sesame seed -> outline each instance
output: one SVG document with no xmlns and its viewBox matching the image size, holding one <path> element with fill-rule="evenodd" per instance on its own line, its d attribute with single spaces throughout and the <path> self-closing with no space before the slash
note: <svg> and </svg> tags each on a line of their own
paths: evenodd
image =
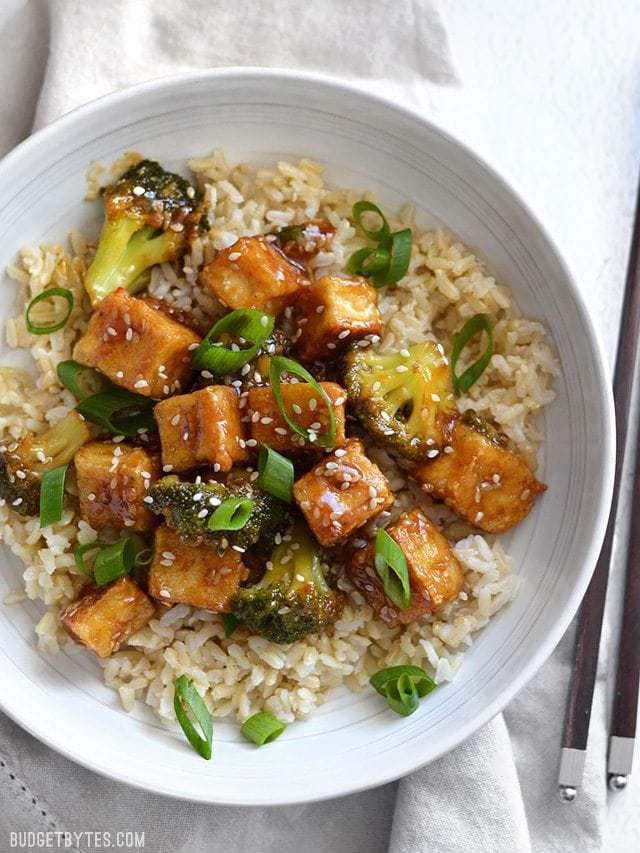
<svg viewBox="0 0 640 853">
<path fill-rule="evenodd" d="M 21 498 L 18 498 L 12 502 L 12 506 L 18 506 L 23 502 L 23 498 L 19 497 Z"/>
<path fill-rule="evenodd" d="M 237 251 L 233 252 L 228 255 L 228 260 L 233 261 L 235 261 L 241 257 L 242 253 Z"/>
<path fill-rule="evenodd" d="M 133 340 L 133 334 L 134 336 L 133 330 L 130 326 L 126 331 L 125 336 L 126 340 L 130 342 L 131 341 Z"/>
<path fill-rule="evenodd" d="M 246 448 L 247 447 L 252 448 L 256 446 L 257 446 L 257 440 L 253 439 L 249 439 L 245 441 Z"/>
<path fill-rule="evenodd" d="M 21 470 L 17 470 L 16 472 L 16 476 L 20 479 L 26 479 L 26 474 L 25 472 Z"/>
<path fill-rule="evenodd" d="M 404 358 L 408 358 L 410 357 L 410 353 L 408 349 L 406 348 L 404 348 L 400 350 L 400 355 L 404 357 Z"/>
<path fill-rule="evenodd" d="M 143 502 L 148 504 L 152 504 L 154 501 L 154 499 L 150 496 L 148 495 L 143 498 Z"/>
<path fill-rule="evenodd" d="M 260 322 L 263 327 L 267 327 L 267 326 L 269 322 L 269 316 L 267 315 L 263 315 L 260 320 Z"/>
<path fill-rule="evenodd" d="M 369 501 L 369 509 L 374 510 L 377 508 L 377 503 L 378 503 L 377 499 L 373 498 Z"/>
<path fill-rule="evenodd" d="M 530 495 L 530 489 L 525 489 L 521 492 L 520 499 L 524 501 L 528 499 Z"/>
<path fill-rule="evenodd" d="M 171 419 L 170 424 L 173 426 L 177 426 L 180 420 L 181 416 L 180 414 L 177 414 Z"/>
<path fill-rule="evenodd" d="M 374 393 L 380 390 L 382 386 L 380 381 L 375 381 L 372 386 L 372 390 Z"/>
<path fill-rule="evenodd" d="M 296 576 L 295 575 L 297 581 L 302 583 L 305 579 L 303 575 L 298 573 Z"/>
<path fill-rule="evenodd" d="M 446 454 L 450 454 L 454 452 L 454 448 L 452 446 L 448 445 L 444 447 L 444 453 Z"/>
<path fill-rule="evenodd" d="M 260 419 L 260 412 L 256 411 L 252 413 L 251 419 L 252 423 L 256 423 L 261 420 Z"/>
<path fill-rule="evenodd" d="M 124 377 L 124 372 L 121 370 L 120 370 L 116 372 L 116 378 L 121 379 Z"/>
<path fill-rule="evenodd" d="M 292 406 L 294 413 L 299 415 L 302 414 L 302 409 L 299 405 L 294 403 Z"/>
<path fill-rule="evenodd" d="M 311 398 L 308 403 L 308 407 L 311 411 L 315 411 L 317 408 L 318 402 L 316 398 Z"/>
<path fill-rule="evenodd" d="M 434 458 L 438 456 L 440 452 L 436 449 L 432 449 L 427 452 L 427 457 L 430 458 Z"/>
<path fill-rule="evenodd" d="M 336 349 L 336 344 L 332 342 L 329 342 L 327 345 L 327 349 L 332 350 Z"/>
<path fill-rule="evenodd" d="M 260 422 L 264 425 L 268 425 L 272 423 L 273 422 L 273 418 L 266 416 L 260 418 Z"/>
<path fill-rule="evenodd" d="M 368 491 L 370 498 L 375 498 L 379 495 L 377 495 L 377 490 L 374 486 L 370 486 L 368 490 Z"/>
<path fill-rule="evenodd" d="M 140 196 L 144 195 L 145 191 L 145 190 L 142 186 L 136 185 L 133 189 L 132 191 L 134 195 L 139 196 Z"/>
<path fill-rule="evenodd" d="M 127 518 L 125 520 L 124 518 L 124 523 L 125 527 L 132 527 L 135 523 L 135 521 L 133 519 Z"/>
<path fill-rule="evenodd" d="M 231 545 L 232 549 L 240 553 L 244 553 L 246 549 L 241 546 L 237 545 Z"/>
<path fill-rule="evenodd" d="M 316 310 L 316 313 L 321 314 L 325 311 L 325 306 L 323 305 L 318 305 L 315 310 Z"/>
<path fill-rule="evenodd" d="M 346 455 L 347 451 L 341 448 L 339 448 L 334 451 L 334 455 L 338 458 L 340 458 Z"/>
<path fill-rule="evenodd" d="M 344 330 L 338 334 L 338 338 L 339 340 L 343 340 L 347 338 L 351 334 L 350 330 Z"/>
<path fill-rule="evenodd" d="M 87 496 L 87 500 L 91 501 L 95 501 L 96 500 L 96 496 L 95 493 L 89 493 Z"/>
<path fill-rule="evenodd" d="M 316 430 L 322 429 L 321 428 L 322 424 L 318 421 L 314 421 L 310 426 L 309 429 Z"/>
<path fill-rule="evenodd" d="M 111 326 L 110 326 L 108 327 L 107 328 L 107 332 L 109 335 L 114 337 L 117 336 L 117 332 L 115 328 Z"/>
<path fill-rule="evenodd" d="M 397 373 L 401 373 L 408 372 L 409 368 L 405 365 L 399 365 L 395 368 Z"/>
<path fill-rule="evenodd" d="M 198 348 L 199 344 L 200 343 L 194 342 L 187 347 L 188 351 L 193 351 Z"/>
<path fill-rule="evenodd" d="M 141 379 L 134 383 L 134 388 L 141 388 L 148 387 L 149 384 L 147 380 L 143 379 Z"/>
<path fill-rule="evenodd" d="M 278 434 L 281 435 L 285 436 L 287 435 L 287 431 L 285 428 L 281 427 L 276 427 L 274 431 Z"/>
<path fill-rule="evenodd" d="M 112 437 L 112 443 L 117 444 L 118 444 L 124 441 L 125 437 L 124 435 L 117 435 Z"/>
<path fill-rule="evenodd" d="M 172 471 L 174 466 L 171 464 L 164 464 L 162 468 L 163 472 L 168 472 Z"/>
<path fill-rule="evenodd" d="M 171 595 L 169 591 L 165 589 L 161 589 L 159 592 L 159 595 L 164 598 L 171 598 Z M 167 565 L 168 564 L 164 561 L 160 561 L 163 565 Z M 169 566 L 172 563 L 168 563 Z"/>
<path fill-rule="evenodd" d="M 213 375 L 210 371 L 206 370 L 202 370 L 201 372 L 201 376 L 206 379 L 212 379 Z"/>
<path fill-rule="evenodd" d="M 434 392 L 431 396 L 432 401 L 436 402 L 440 402 L 440 398 L 441 399 L 439 395 L 435 393 Z"/>
<path fill-rule="evenodd" d="M 207 508 L 203 509 L 197 513 L 197 517 L 200 518 L 204 518 L 208 515 L 209 511 Z"/>
<path fill-rule="evenodd" d="M 345 397 L 343 396 L 339 396 L 341 397 L 336 398 L 334 402 L 334 405 L 338 406 L 344 404 L 345 402 Z"/>
</svg>

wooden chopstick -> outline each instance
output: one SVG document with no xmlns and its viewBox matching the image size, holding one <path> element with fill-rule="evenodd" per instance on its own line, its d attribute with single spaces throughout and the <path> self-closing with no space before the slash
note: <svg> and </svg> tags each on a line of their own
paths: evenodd
<svg viewBox="0 0 640 853">
<path fill-rule="evenodd" d="M 610 731 L 608 765 L 609 787 L 613 790 L 621 790 L 626 787 L 632 768 L 638 707 L 638 693 L 640 682 L 640 429 L 636 444 L 636 454 L 630 530 L 626 559 L 626 575 L 622 625 L 619 643 L 614 704 Z"/>
<path fill-rule="evenodd" d="M 625 449 L 640 325 L 640 189 L 639 185 L 635 212 L 620 328 L 619 341 L 614 374 L 614 395 L 616 414 L 616 457 L 614 489 L 608 524 L 598 562 L 580 608 L 577 631 L 574 664 L 563 736 L 558 781 L 560 798 L 567 803 L 573 801 L 582 782 L 598 659 L 598 655 L 614 535 Z"/>
</svg>

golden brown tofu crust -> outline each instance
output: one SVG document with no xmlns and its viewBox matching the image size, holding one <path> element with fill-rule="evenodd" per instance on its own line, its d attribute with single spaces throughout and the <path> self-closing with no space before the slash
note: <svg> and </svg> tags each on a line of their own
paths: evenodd
<svg viewBox="0 0 640 853">
<path fill-rule="evenodd" d="M 162 474 L 158 456 L 144 449 L 110 442 L 90 442 L 78 450 L 74 458 L 77 480 L 81 517 L 95 529 L 109 527 L 140 532 L 149 530 L 156 526 L 157 518 L 148 508 L 144 501 L 150 487 Z"/>
<path fill-rule="evenodd" d="M 463 586 L 463 571 L 449 543 L 419 508 L 415 507 L 410 511 L 402 514 L 396 523 L 387 528 L 387 533 L 393 538 L 403 551 L 407 563 L 411 588 L 411 600 L 408 608 L 402 611 L 385 594 L 381 580 L 374 567 L 375 543 L 371 542 L 363 549 L 357 550 L 347 566 L 347 575 L 375 612 L 389 625 L 409 624 L 424 615 L 432 612 L 457 597 Z"/>
<path fill-rule="evenodd" d="M 229 472 L 234 464 L 246 461 L 249 455 L 245 447 L 245 427 L 241 419 L 238 396 L 234 389 L 227 386 L 210 386 L 193 393 L 175 396 L 157 404 L 154 413 L 158 426 L 162 450 L 162 461 L 164 466 L 171 466 L 171 470 L 180 472 L 205 464 L 211 464 L 216 471 Z"/>
<path fill-rule="evenodd" d="M 329 547 L 342 543 L 355 531 L 392 504 L 394 499 L 386 479 L 378 467 L 365 456 L 362 442 L 353 439 L 346 442 L 344 447 L 327 456 L 305 475 L 296 481 L 293 489 L 294 497 L 304 515 L 309 526 L 320 544 Z"/>
<path fill-rule="evenodd" d="M 121 288 L 102 300 L 91 315 L 86 332 L 74 347 L 73 356 L 81 364 L 98 369 L 116 384 L 138 394 L 160 400 L 180 389 L 190 373 L 191 350 L 200 342 L 199 336 L 143 300 L 131 296 Z"/>
<path fill-rule="evenodd" d="M 442 451 L 438 457 L 416 468 L 413 475 L 427 493 L 439 498 L 465 520 L 482 530 L 492 533 L 505 532 L 523 520 L 531 510 L 536 496 L 545 491 L 547 487 L 536 479 L 521 457 L 467 424 L 463 419 L 458 419 L 453 428 L 450 444 L 451 452 Z"/>
<path fill-rule="evenodd" d="M 302 285 L 304 280 L 300 270 L 293 265 L 262 236 L 240 238 L 230 247 L 219 252 L 215 259 L 205 266 L 200 273 L 200 281 L 218 300 L 231 309 L 250 308 L 264 310 L 271 314 L 278 314 L 291 302 Z"/>
<path fill-rule="evenodd" d="M 60 621 L 67 633 L 75 640 L 93 651 L 101 658 L 109 657 L 137 631 L 149 622 L 155 612 L 154 604 L 136 583 L 128 577 L 123 577 L 104 587 L 96 588 L 91 584 L 85 587 L 78 599 L 66 607 L 60 615 Z"/>
<path fill-rule="evenodd" d="M 247 400 L 247 409 L 251 438 L 255 440 L 258 446 L 263 443 L 280 452 L 291 452 L 319 448 L 313 443 L 306 440 L 292 431 L 282 416 L 271 388 L 267 386 L 249 388 Z M 307 383 L 287 383 L 281 385 L 283 401 L 292 418 L 304 428 L 316 431 L 320 436 L 327 431 L 329 424 L 329 417 L 326 404 L 320 395 Z M 321 382 L 320 384 L 332 403 L 336 421 L 336 446 L 340 447 L 346 443 L 345 426 L 345 405 L 347 394 L 345 389 L 333 382 Z"/>
<path fill-rule="evenodd" d="M 308 362 L 320 360 L 333 356 L 350 345 L 369 336 L 380 335 L 385 324 L 377 305 L 377 292 L 365 278 L 350 279 L 337 276 L 324 276 L 302 290 L 295 306 L 295 314 L 299 330 L 299 337 L 295 346 L 297 357 Z"/>
<path fill-rule="evenodd" d="M 222 554 L 208 545 L 190 545 L 182 542 L 179 534 L 162 525 L 156 530 L 154 558 L 149 570 L 148 585 L 149 593 L 152 597 L 165 604 L 182 603 L 215 612 L 228 612 L 231 600 L 248 575 L 248 571 L 239 553 L 230 547 Z"/>
</svg>

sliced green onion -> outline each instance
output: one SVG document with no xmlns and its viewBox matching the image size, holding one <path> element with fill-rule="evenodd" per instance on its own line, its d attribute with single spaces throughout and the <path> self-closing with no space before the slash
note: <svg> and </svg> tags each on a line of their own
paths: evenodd
<svg viewBox="0 0 640 853">
<path fill-rule="evenodd" d="M 93 574 L 96 585 L 103 586 L 118 578 L 129 574 L 134 567 L 136 554 L 133 538 L 129 536 L 101 549 L 94 561 Z"/>
<path fill-rule="evenodd" d="M 101 550 L 110 544 L 99 540 L 95 540 L 92 542 L 77 546 L 74 552 L 74 559 L 77 569 L 83 574 L 92 577 L 93 575 L 93 570 L 87 566 L 84 560 L 84 555 L 95 550 Z"/>
<path fill-rule="evenodd" d="M 363 200 L 354 204 L 352 210 L 352 217 L 357 227 L 370 239 L 376 242 L 382 242 L 390 233 L 390 229 L 387 220 L 378 206 L 368 201 Z M 376 230 L 369 230 L 363 223 L 363 215 L 367 213 L 372 213 L 379 217 L 381 224 L 380 228 Z"/>
<path fill-rule="evenodd" d="M 276 232 L 279 239 L 283 242 L 287 242 L 299 239 L 302 235 L 304 230 L 304 226 L 299 224 L 291 224 L 280 229 Z"/>
<path fill-rule="evenodd" d="M 374 274 L 372 279 L 374 286 L 378 288 L 395 283 L 401 279 L 407 272 L 411 258 L 412 236 L 412 229 L 404 229 L 389 235 L 381 245 L 381 249 L 386 250 L 390 256 L 389 264 L 387 269 Z"/>
<path fill-rule="evenodd" d="M 62 385 L 68 389 L 80 401 L 107 389 L 110 384 L 106 378 L 93 369 L 80 364 L 73 360 L 67 360 L 59 363 L 57 367 L 57 375 Z"/>
<path fill-rule="evenodd" d="M 217 507 L 211 516 L 208 521 L 208 528 L 213 531 L 228 530 L 240 530 L 246 525 L 251 515 L 253 508 L 253 502 L 251 499 L 242 497 L 233 497 L 225 500 Z"/>
<path fill-rule="evenodd" d="M 72 293 L 69 289 L 60 287 L 51 287 L 44 290 L 31 300 L 25 311 L 25 322 L 27 330 L 32 334 L 40 335 L 49 334 L 59 330 L 65 326 L 73 310 L 74 304 L 74 298 Z M 30 315 L 33 308 L 42 301 L 52 297 L 60 297 L 67 301 L 67 309 L 63 319 L 55 323 L 44 326 L 34 324 L 30 318 Z"/>
<path fill-rule="evenodd" d="M 64 507 L 64 499 L 65 481 L 69 463 L 47 472 L 41 477 L 40 492 L 40 527 L 44 528 L 61 520 Z"/>
<path fill-rule="evenodd" d="M 240 624 L 240 622 L 234 614 L 230 613 L 225 613 L 221 615 L 224 629 L 225 637 L 229 637 L 233 634 Z"/>
<path fill-rule="evenodd" d="M 400 715 L 407 716 L 415 712 L 419 704 L 419 699 L 427 695 L 437 686 L 422 668 L 411 665 L 401 665 L 380 670 L 371 677 L 370 683 L 379 694 L 384 697 L 391 708 Z"/>
<path fill-rule="evenodd" d="M 451 355 L 450 368 L 453 388 L 456 396 L 466 393 L 475 383 L 486 369 L 493 355 L 493 332 L 489 316 L 484 313 L 478 313 L 469 319 L 455 336 Z M 470 340 L 483 331 L 487 333 L 487 347 L 481 356 L 458 376 L 455 369 L 462 351 Z"/>
<path fill-rule="evenodd" d="M 213 729 L 211 717 L 203 700 L 197 691 L 192 680 L 185 675 L 181 675 L 175 682 L 174 709 L 179 723 L 187 739 L 195 751 L 202 757 L 209 760 L 212 754 L 212 741 Z M 188 715 L 187 710 L 191 713 L 200 727 L 199 733 Z"/>
<path fill-rule="evenodd" d="M 143 548 L 136 554 L 135 558 L 134 563 L 136 567 L 142 567 L 150 565 L 152 561 L 154 556 L 154 552 L 152 548 Z"/>
<path fill-rule="evenodd" d="M 215 323 L 192 355 L 192 366 L 199 370 L 205 369 L 215 374 L 226 374 L 235 372 L 256 356 L 259 349 L 273 331 L 276 318 L 261 311 L 252 309 L 240 309 L 230 312 Z M 242 339 L 251 345 L 241 348 L 238 343 L 235 349 L 223 345 L 220 339 L 223 334 L 228 337 Z"/>
<path fill-rule="evenodd" d="M 247 719 L 243 724 L 241 728 L 241 734 L 247 739 L 259 746 L 264 745 L 273 741 L 281 735 L 286 730 L 286 725 L 269 713 L 263 712 L 258 712 Z"/>
<path fill-rule="evenodd" d="M 411 595 L 408 568 L 406 559 L 400 547 L 383 528 L 377 530 L 375 545 L 375 568 L 382 581 L 385 594 L 397 607 L 403 610 L 409 607 Z"/>
<path fill-rule="evenodd" d="M 277 404 L 281 414 L 292 431 L 301 436 L 308 442 L 317 446 L 328 448 L 334 447 L 336 439 L 336 419 L 331 400 L 321 386 L 309 372 L 301 365 L 292 359 L 282 356 L 276 356 L 271 359 L 269 370 L 270 384 Z M 309 431 L 303 427 L 292 418 L 287 410 L 283 399 L 281 387 L 281 378 L 284 373 L 290 373 L 302 379 L 318 393 L 327 407 L 329 418 L 329 428 L 327 432 L 316 437 L 312 440 L 309 435 Z"/>
<path fill-rule="evenodd" d="M 367 277 L 387 270 L 390 263 L 390 253 L 388 249 L 379 247 L 366 247 L 356 251 L 348 258 L 345 270 L 351 274 Z"/>
<path fill-rule="evenodd" d="M 134 436 L 143 431 L 148 431 L 156 429 L 156 424 L 153 414 L 153 408 L 155 401 L 141 395 L 135 394 L 121 388 L 114 387 L 111 389 L 91 396 L 82 400 L 75 409 L 88 420 L 101 426 L 117 435 Z"/>
<path fill-rule="evenodd" d="M 292 492 L 294 480 L 294 466 L 290 460 L 263 443 L 260 451 L 258 463 L 258 469 L 259 473 L 258 484 L 264 491 L 288 503 L 292 503 Z"/>
</svg>

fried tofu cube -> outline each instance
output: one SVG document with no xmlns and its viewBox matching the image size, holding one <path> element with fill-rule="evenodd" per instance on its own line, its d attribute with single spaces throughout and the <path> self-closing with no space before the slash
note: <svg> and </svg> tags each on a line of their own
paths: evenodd
<svg viewBox="0 0 640 853">
<path fill-rule="evenodd" d="M 411 589 L 411 599 L 407 609 L 401 610 L 386 595 L 380 578 L 375 569 L 375 543 L 371 542 L 363 549 L 356 551 L 347 567 L 347 573 L 354 585 L 381 619 L 391 626 L 410 623 L 421 616 L 432 612 L 457 597 L 463 586 L 463 571 L 449 543 L 419 508 L 415 507 L 410 511 L 402 514 L 396 523 L 387 528 L 387 532 L 400 547 L 406 559 Z"/>
<path fill-rule="evenodd" d="M 95 530 L 107 527 L 135 531 L 145 531 L 155 527 L 157 520 L 144 501 L 150 487 L 161 475 L 160 461 L 157 456 L 142 448 L 107 442 L 96 441 L 85 444 L 74 456 L 81 515 Z"/>
<path fill-rule="evenodd" d="M 344 541 L 352 533 L 391 505 L 394 499 L 386 479 L 378 467 L 366 457 L 362 442 L 352 439 L 332 454 L 327 456 L 310 471 L 295 482 L 293 490 L 294 496 L 318 542 L 324 546 L 334 546 Z"/>
<path fill-rule="evenodd" d="M 490 533 L 501 533 L 518 524 L 532 509 L 535 497 L 546 490 L 546 486 L 537 480 L 521 457 L 506 447 L 504 438 L 489 424 L 472 413 L 466 413 L 455 422 L 449 445 L 436 458 L 421 465 L 413 473 L 425 492 L 441 500 L 461 517 L 475 526 Z"/>
<path fill-rule="evenodd" d="M 335 276 L 324 276 L 302 290 L 295 307 L 295 311 L 299 334 L 295 349 L 299 358 L 307 362 L 324 359 L 332 356 L 349 345 L 368 336 L 379 336 L 385 324 L 377 305 L 377 292 L 367 280 L 359 277 L 352 279 Z"/>
<path fill-rule="evenodd" d="M 180 389 L 190 372 L 191 351 L 200 341 L 199 336 L 143 300 L 132 297 L 123 289 L 118 289 L 100 302 L 91 316 L 86 332 L 76 344 L 73 353 L 74 359 L 84 365 L 98 369 L 116 384 L 130 391 L 152 398 L 160 399 Z"/>
<path fill-rule="evenodd" d="M 235 463 L 244 462 L 249 458 L 245 446 L 245 428 L 241 420 L 238 395 L 233 388 L 226 386 L 210 386 L 189 394 L 174 396 L 157 404 L 154 413 L 158 426 L 162 450 L 162 461 L 164 466 L 171 466 L 171 470 L 183 471 L 205 464 L 210 464 L 218 471 L 229 472 Z"/>
<path fill-rule="evenodd" d="M 155 613 L 155 606 L 149 598 L 130 577 L 122 577 L 106 586 L 97 588 L 91 585 L 85 588 L 78 599 L 66 607 L 60 615 L 61 623 L 68 634 L 75 640 L 93 651 L 101 658 L 109 657 L 137 631 L 148 623 Z"/>
<path fill-rule="evenodd" d="M 312 449 L 318 445 L 292 431 L 282 416 L 271 387 L 266 386 L 249 388 L 247 409 L 251 436 L 259 445 L 265 443 L 275 450 L 282 452 L 298 451 L 302 449 Z M 283 402 L 291 418 L 303 428 L 319 436 L 327 432 L 330 420 L 326 402 L 308 383 L 283 383 L 281 387 Z M 345 404 L 347 395 L 345 389 L 335 383 L 321 381 L 320 385 L 331 401 L 336 423 L 336 446 L 340 448 L 345 442 Z"/>
<path fill-rule="evenodd" d="M 215 259 L 204 267 L 200 275 L 201 284 L 227 307 L 234 309 L 247 308 L 263 310 L 271 314 L 278 314 L 292 301 L 304 282 L 301 271 L 292 264 L 262 236 L 240 237 L 231 247 L 219 252 Z"/>
<path fill-rule="evenodd" d="M 156 530 L 154 556 L 149 570 L 148 583 L 149 595 L 165 604 L 182 603 L 214 612 L 229 612 L 231 600 L 238 590 L 241 583 L 249 574 L 239 553 L 230 547 L 221 554 L 214 548 L 207 545 L 192 545 L 183 543 L 178 533 L 162 525 Z"/>
</svg>

